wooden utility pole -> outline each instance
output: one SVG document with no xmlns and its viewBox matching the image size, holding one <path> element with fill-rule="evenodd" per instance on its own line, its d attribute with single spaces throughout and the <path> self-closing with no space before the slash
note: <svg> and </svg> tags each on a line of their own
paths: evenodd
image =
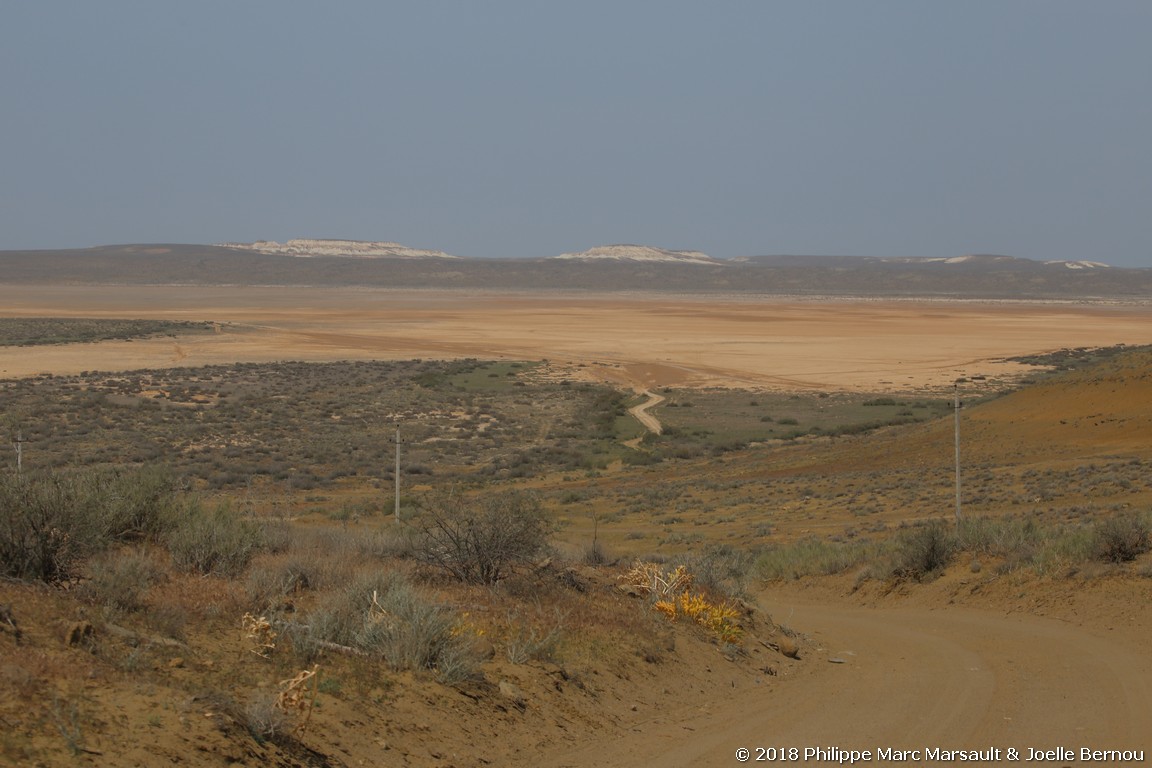
<svg viewBox="0 0 1152 768">
<path fill-rule="evenodd" d="M 954 429 L 955 451 L 955 517 L 958 526 L 960 521 L 962 512 L 960 434 L 960 417 L 961 403 L 958 390 L 958 385 L 954 385 Z"/>
<path fill-rule="evenodd" d="M 397 425 L 395 441 L 395 466 L 394 483 L 395 495 L 394 514 L 396 523 L 400 523 L 400 474 L 401 470 L 400 463 L 400 453 L 401 439 L 399 426 Z"/>
<path fill-rule="evenodd" d="M 22 475 L 22 447 L 25 441 L 25 440 L 22 436 L 22 431 L 18 431 L 14 444 L 17 456 L 17 467 L 18 475 Z"/>
</svg>

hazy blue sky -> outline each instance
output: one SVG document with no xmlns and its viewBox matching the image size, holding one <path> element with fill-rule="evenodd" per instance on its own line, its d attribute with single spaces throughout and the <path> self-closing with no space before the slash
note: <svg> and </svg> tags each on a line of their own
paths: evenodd
<svg viewBox="0 0 1152 768">
<path fill-rule="evenodd" d="M 132 242 L 210 242 L 321 237 L 389 240 L 476 257 L 548 256 L 614 242 L 701 250 L 717 257 L 773 253 L 948 256 L 976 252 L 1152 267 L 1152 3 L 1147 0 L 803 0 L 746 2 L 481 0 L 392 2 L 8 0 L 0 7 L 0 249 L 69 247 Z"/>
</svg>

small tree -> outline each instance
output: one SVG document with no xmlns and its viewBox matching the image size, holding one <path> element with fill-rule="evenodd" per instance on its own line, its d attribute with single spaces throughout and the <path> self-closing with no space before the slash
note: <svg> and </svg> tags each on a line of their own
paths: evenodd
<svg viewBox="0 0 1152 768">
<path fill-rule="evenodd" d="M 430 498 L 421 504 L 422 512 L 414 522 L 416 528 L 415 557 L 418 561 L 442 570 L 461 581 L 479 584 L 495 584 L 517 565 L 533 562 L 546 551 L 552 527 L 535 496 L 516 491 L 504 494 L 471 498 L 449 495 Z"/>
</svg>

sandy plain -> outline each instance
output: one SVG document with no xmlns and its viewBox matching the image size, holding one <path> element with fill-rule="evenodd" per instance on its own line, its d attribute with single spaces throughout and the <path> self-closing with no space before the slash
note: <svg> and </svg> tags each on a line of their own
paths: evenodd
<svg viewBox="0 0 1152 768">
<path fill-rule="evenodd" d="M 1027 369 L 1005 357 L 1072 347 L 1152 343 L 1152 304 L 855 300 L 650 294 L 509 294 L 341 288 L 174 286 L 142 287 L 90 286 L 0 286 L 0 317 L 136 318 L 216 322 L 215 335 L 0 350 L 0 376 L 203 365 L 244 361 L 432 358 L 547 359 L 575 376 L 610 381 L 640 389 L 656 386 L 729 386 L 753 388 L 887 391 L 949 387 L 958 376 L 1012 377 Z"/>
<path fill-rule="evenodd" d="M 542 295 L 257 287 L 0 287 L 0 316 L 148 318 L 215 322 L 218 332 L 200 336 L 31 348 L 0 348 L 0 377 L 252 361 L 479 357 L 548 360 L 566 375 L 603 379 L 639 389 L 661 386 L 731 386 L 755 388 L 887 391 L 948 388 L 958 376 L 1006 379 L 1028 370 L 1003 358 L 1070 347 L 1152 343 L 1152 304 L 828 300 L 761 297 L 554 294 Z M 668 710 L 662 680 L 628 682 L 611 732 L 579 737 L 576 744 L 538 741 L 526 715 L 525 735 L 496 744 L 478 722 L 464 721 L 457 736 L 438 732 L 435 754 L 412 765 L 442 765 L 441 751 L 470 766 L 479 740 L 505 765 L 724 766 L 740 764 L 737 749 L 812 747 L 871 750 L 875 764 L 917 764 L 876 758 L 879 748 L 1027 749 L 1148 749 L 1152 714 L 1152 664 L 1147 653 L 1152 581 L 982 579 L 960 567 L 936 583 L 914 592 L 860 591 L 847 581 L 777 584 L 756 596 L 764 608 L 814 641 L 794 680 L 728 689 L 723 696 L 700 694 Z M 359 730 L 344 733 L 349 747 L 370 754 L 375 748 Z M 689 660 L 711 674 L 717 662 L 711 656 Z M 1002 759 L 965 761 L 982 765 L 1004 764 Z"/>
</svg>

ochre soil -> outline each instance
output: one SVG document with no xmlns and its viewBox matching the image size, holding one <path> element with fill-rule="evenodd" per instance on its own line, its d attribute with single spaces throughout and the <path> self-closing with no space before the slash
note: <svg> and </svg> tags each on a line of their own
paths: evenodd
<svg viewBox="0 0 1152 768">
<path fill-rule="evenodd" d="M 886 749 L 1072 749 L 1076 758 L 1046 764 L 1077 765 L 1081 748 L 1152 750 L 1152 585 L 1150 555 L 1130 566 L 1044 576 L 958 562 L 930 585 L 857 582 L 853 574 L 756 588 L 762 639 L 780 638 L 778 624 L 799 633 L 800 659 L 787 658 L 754 638 L 747 655 L 731 661 L 699 633 L 680 627 L 648 658 L 615 658 L 603 666 L 488 663 L 483 683 L 455 690 L 407 673 L 363 680 L 338 656 L 327 662 L 343 688 L 323 692 L 308 731 L 288 746 L 256 743 L 212 690 L 266 687 L 293 673 L 251 655 L 231 613 L 202 612 L 185 629 L 181 647 L 153 643 L 147 626 L 133 642 L 108 632 L 93 611 L 60 590 L 0 582 L 0 604 L 11 604 L 24 636 L 0 629 L 0 765 L 734 766 L 738 748 L 871 750 Z M 1026 370 L 1003 357 L 1069 347 L 1152 343 L 1152 306 L 843 301 L 647 296 L 511 296 L 293 288 L 22 288 L 0 287 L 0 315 L 157 318 L 216 321 L 221 332 L 203 337 L 0 350 L 0 376 L 249 361 L 437 357 L 541 359 L 629 387 L 722 385 L 789 389 L 921 390 L 948 387 L 958 375 L 1008 379 Z M 1040 386 L 964 412 L 965 450 L 981 466 L 1067 467 L 1099 461 L 1152 459 L 1152 370 L 1146 367 L 1099 377 L 1087 373 L 1062 386 Z M 951 424 L 939 422 L 839 441 L 796 445 L 769 467 L 738 456 L 673 471 L 708 471 L 710 481 L 739 476 L 810 476 L 812 484 L 837 471 L 948 470 Z M 846 503 L 816 498 L 781 507 L 776 523 L 784 538 L 842 530 L 860 521 Z M 218 582 L 174 576 L 150 599 L 184 606 L 222 600 Z M 87 616 L 98 630 L 91 639 L 70 646 L 62 639 L 70 623 Z M 890 525 L 922 516 L 925 510 L 889 508 L 876 515 Z M 38 722 L 32 741 L 13 735 L 16 720 Z M 647 469 L 616 468 L 602 482 L 620 482 Z M 499 692 L 501 680 L 518 686 L 523 700 Z M 621 601 L 605 575 L 601 593 Z M 1125 502 L 1147 509 L 1146 491 Z"/>
<path fill-rule="evenodd" d="M 211 287 L 0 286 L 0 317 L 106 317 L 213 321 L 220 324 L 217 335 L 58 347 L 0 349 L 0 376 L 23 376 L 42 372 L 73 373 L 92 368 L 120 370 L 249 361 L 472 357 L 540 360 L 582 367 L 572 371 L 642 389 L 654 386 L 729 386 L 755 388 L 888 391 L 948 387 L 959 376 L 1012 377 L 1025 369 L 1004 357 L 1070 347 L 1152 343 L 1152 305 L 927 301 L 871 301 L 658 295 L 497 294 L 351 289 Z"/>
</svg>

